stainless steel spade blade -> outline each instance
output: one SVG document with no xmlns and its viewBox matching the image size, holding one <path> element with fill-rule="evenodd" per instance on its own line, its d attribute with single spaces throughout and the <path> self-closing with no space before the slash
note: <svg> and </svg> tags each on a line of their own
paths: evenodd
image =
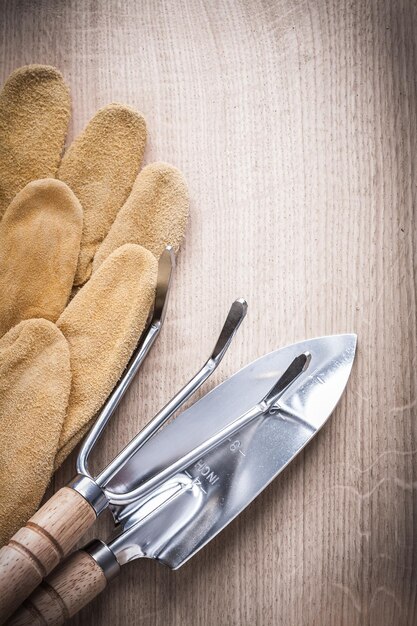
<svg viewBox="0 0 417 626">
<path fill-rule="evenodd" d="M 119 502 L 124 507 L 112 507 L 116 517 L 119 521 L 128 507 L 123 495 L 143 485 L 177 459 L 204 442 L 254 406 L 267 394 L 295 358 L 306 352 L 311 353 L 308 367 L 298 378 L 295 385 L 290 386 L 280 399 L 280 415 L 286 414 L 288 418 L 285 423 L 276 421 L 273 426 L 278 429 L 284 427 L 283 434 L 286 440 L 292 428 L 298 423 L 312 435 L 324 424 L 336 405 L 348 380 L 356 348 L 356 335 L 345 334 L 318 338 L 293 344 L 263 356 L 246 366 L 206 395 L 159 432 L 119 470 L 107 484 L 106 488 L 121 494 L 119 499 L 112 494 L 112 502 Z M 280 450 L 284 441 L 280 435 Z"/>
<path fill-rule="evenodd" d="M 162 484 L 158 489 L 162 504 L 155 509 L 149 498 L 112 507 L 114 516 L 126 530 L 113 544 L 119 562 L 142 556 L 157 559 L 175 570 L 208 542 L 237 515 L 288 465 L 325 423 L 339 401 L 350 375 L 356 348 L 356 335 L 346 334 L 319 338 L 294 344 L 264 356 L 245 367 L 205 396 L 158 433 L 121 469 L 108 486 L 118 491 L 128 491 L 138 486 L 137 475 L 143 484 L 165 468 L 165 463 L 177 460 L 249 411 L 267 394 L 293 361 L 304 352 L 310 354 L 308 366 L 282 394 L 275 410 L 253 419 L 211 451 Z M 158 487 L 152 496 L 157 497 Z M 164 468 L 159 460 L 164 459 Z"/>
<path fill-rule="evenodd" d="M 122 565 L 134 559 L 145 557 L 154 559 L 174 569 L 181 566 L 237 516 L 298 454 L 324 424 L 340 399 L 351 372 L 356 346 L 356 336 L 347 334 L 319 338 L 294 344 L 265 356 L 247 366 L 209 393 L 143 444 L 137 454 L 126 455 L 126 462 L 108 481 L 106 494 L 113 503 L 113 514 L 123 530 L 109 545 L 97 540 L 72 556 L 47 579 L 47 590 L 39 588 L 9 624 L 19 624 L 35 611 L 55 616 L 49 624 L 62 623 L 104 589 L 108 580 L 117 575 Z M 76 593 L 71 592 L 75 583 Z"/>
<path fill-rule="evenodd" d="M 131 456 L 130 451 L 137 452 L 171 416 L 210 376 L 219 365 L 246 313 L 247 305 L 243 299 L 236 300 L 232 305 L 214 348 L 209 358 L 196 374 L 188 382 L 127 446 L 98 476 L 93 477 L 88 470 L 88 456 L 134 377 L 160 330 L 163 323 L 173 261 L 169 248 L 160 258 L 154 309 L 148 328 L 138 345 L 120 380 L 100 412 L 97 420 L 80 451 L 77 463 L 78 473 L 72 481 L 53 495 L 0 551 L 0 624 L 4 621 L 71 549 L 96 519 L 107 507 L 111 501 L 106 495 L 104 485 Z"/>
</svg>

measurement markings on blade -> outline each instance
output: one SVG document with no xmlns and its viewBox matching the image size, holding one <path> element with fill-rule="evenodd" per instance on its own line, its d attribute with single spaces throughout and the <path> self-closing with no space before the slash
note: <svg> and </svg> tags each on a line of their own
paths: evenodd
<svg viewBox="0 0 417 626">
<path fill-rule="evenodd" d="M 192 479 L 192 486 L 199 486 L 202 491 L 206 494 L 207 494 L 207 491 L 204 489 L 200 480 L 198 477 L 193 478 L 191 474 L 186 470 L 184 470 L 184 472 L 188 477 Z"/>
<path fill-rule="evenodd" d="M 194 466 L 201 476 L 202 476 L 207 480 L 210 485 L 214 485 L 218 481 L 219 477 L 212 469 L 209 465 L 205 463 L 204 459 L 200 459 Z"/>
<path fill-rule="evenodd" d="M 198 472 L 201 477 L 205 479 L 209 486 L 215 485 L 219 479 L 219 475 L 215 473 L 211 466 L 207 464 L 203 458 L 194 464 L 193 468 Z M 225 440 L 229 442 L 229 450 L 233 453 L 239 452 L 244 458 L 246 455 L 242 449 L 242 444 L 240 440 L 237 439 L 233 440 L 230 436 Z M 192 486 L 199 486 L 202 491 L 207 494 L 206 490 L 203 486 L 202 482 L 198 476 L 194 478 L 190 472 L 184 469 L 184 473 L 192 480 Z"/>
<path fill-rule="evenodd" d="M 235 452 L 238 451 L 241 455 L 245 457 L 246 455 L 241 448 L 241 442 L 240 440 L 236 440 L 232 441 L 232 440 L 229 436 L 228 441 L 232 442 L 231 443 L 231 446 L 230 444 L 229 448 L 231 452 Z"/>
</svg>

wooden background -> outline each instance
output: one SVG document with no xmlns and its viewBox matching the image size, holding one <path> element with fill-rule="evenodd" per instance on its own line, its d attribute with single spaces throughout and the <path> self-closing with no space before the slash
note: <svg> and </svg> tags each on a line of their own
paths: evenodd
<svg viewBox="0 0 417 626">
<path fill-rule="evenodd" d="M 193 0 L 185 1 L 133 0 L 13 0 L 0 2 L 0 79 L 22 64 L 38 62 L 58 65 L 72 89 L 73 101 L 72 139 L 100 105 L 113 101 L 127 102 L 143 111 L 151 134 L 146 160 L 169 160 L 186 173 L 192 199 L 190 224 L 180 258 L 165 329 L 99 449 L 98 463 L 103 463 L 191 376 L 207 356 L 232 299 L 243 295 L 249 302 L 249 315 L 226 359 L 205 391 L 247 362 L 272 349 L 309 336 L 348 331 L 358 332 L 359 351 L 347 392 L 329 424 L 295 462 L 227 530 L 177 573 L 146 560 L 130 564 L 104 595 L 72 621 L 74 625 L 213 626 L 344 625 L 401 626 L 417 624 L 417 564 L 416 317 L 417 9 L 414 0 Z M 74 454 L 55 477 L 55 489 L 65 483 L 74 472 Z M 108 517 L 99 526 L 103 539 L 111 527 Z"/>
</svg>

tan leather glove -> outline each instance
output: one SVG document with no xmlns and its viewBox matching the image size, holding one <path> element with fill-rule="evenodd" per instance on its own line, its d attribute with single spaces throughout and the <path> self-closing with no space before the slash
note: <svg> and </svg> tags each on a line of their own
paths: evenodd
<svg viewBox="0 0 417 626">
<path fill-rule="evenodd" d="M 0 95 L 0 210 L 4 210 L 0 228 L 0 331 L 5 334 L 0 341 L 0 355 L 7 373 L 0 391 L 0 460 L 6 452 L 11 463 L 0 466 L 0 493 L 10 504 L 5 515 L 0 511 L 0 543 L 4 541 L 22 524 L 38 505 L 53 471 L 79 441 L 120 376 L 143 330 L 153 299 L 156 276 L 157 258 L 168 243 L 177 249 L 183 236 L 188 213 L 188 196 L 182 175 L 174 167 L 161 163 L 151 164 L 138 173 L 145 145 L 146 133 L 144 119 L 130 107 L 111 105 L 99 111 L 60 162 L 60 157 L 69 111 L 68 91 L 59 72 L 45 66 L 28 66 L 12 74 Z M 39 393 L 53 360 L 68 364 L 54 370 L 59 395 L 52 387 L 49 395 Z M 21 412 L 25 376 L 32 382 L 30 394 L 43 399 L 32 405 L 28 396 Z M 21 336 L 25 336 L 18 367 L 12 358 Z M 39 478 L 31 491 L 31 472 Z M 71 291 L 76 294 L 67 306 Z M 16 492 L 15 484 L 26 485 Z M 17 436 L 9 438 L 12 427 Z"/>
<path fill-rule="evenodd" d="M 55 321 L 66 306 L 71 288 L 84 284 L 108 255 L 119 246 L 129 242 L 141 245 L 159 257 L 168 240 L 176 251 L 182 239 L 188 214 L 188 199 L 184 179 L 177 169 L 164 163 L 155 163 L 147 166 L 138 174 L 146 143 L 146 126 L 143 116 L 128 106 L 114 104 L 106 106 L 97 113 L 61 159 L 69 117 L 69 92 L 60 73 L 53 67 L 33 65 L 21 68 L 10 76 L 0 95 L 0 215 L 3 219 L 0 226 L 0 336 L 19 321 L 36 316 Z M 37 237 L 30 237 L 35 228 Z"/>
</svg>

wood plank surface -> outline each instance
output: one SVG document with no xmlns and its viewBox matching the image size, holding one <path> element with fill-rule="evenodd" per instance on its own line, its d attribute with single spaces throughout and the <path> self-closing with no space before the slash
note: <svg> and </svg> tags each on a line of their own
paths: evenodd
<svg viewBox="0 0 417 626">
<path fill-rule="evenodd" d="M 131 562 L 107 591 L 71 621 L 74 625 L 209 626 L 278 626 L 282 625 L 409 626 L 417 624 L 417 523 L 416 320 L 417 6 L 413 0 L 190 0 L 178 1 L 140 0 L 2 0 L 0 7 L 0 78 L 4 80 L 14 68 L 33 61 L 58 65 L 72 89 L 73 111 L 70 139 L 77 135 L 97 108 L 113 100 L 129 103 L 146 114 L 150 137 L 145 161 L 169 160 L 185 173 L 191 194 L 191 220 L 180 256 L 165 329 L 98 449 L 97 466 L 105 462 L 191 376 L 208 354 L 232 299 L 243 295 L 249 302 L 248 316 L 221 368 L 204 388 L 205 392 L 247 362 L 268 351 L 310 336 L 354 330 L 359 338 L 358 355 L 346 394 L 330 422 L 298 459 L 256 501 L 214 541 L 176 573 L 149 561 Z M 56 474 L 54 489 L 64 485 L 74 472 L 74 454 Z M 112 526 L 109 517 L 102 519 L 92 535 L 106 536 Z"/>
</svg>

